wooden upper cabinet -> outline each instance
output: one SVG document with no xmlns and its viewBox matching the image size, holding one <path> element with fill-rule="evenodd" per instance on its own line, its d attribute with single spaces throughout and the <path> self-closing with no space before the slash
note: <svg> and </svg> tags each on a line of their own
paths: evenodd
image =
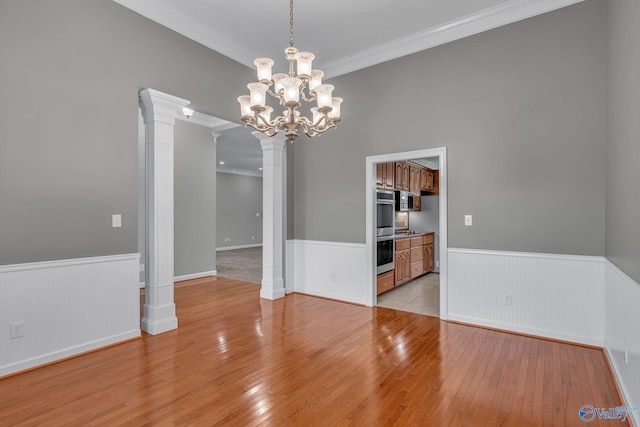
<svg viewBox="0 0 640 427">
<path fill-rule="evenodd" d="M 421 197 L 419 191 L 414 197 L 414 211 L 417 212 L 421 211 Z"/>
<path fill-rule="evenodd" d="M 376 187 L 379 188 L 384 188 L 384 180 L 383 173 L 384 165 L 386 164 L 381 163 L 377 163 L 376 166 Z"/>
<path fill-rule="evenodd" d="M 396 191 L 397 190 L 402 190 L 403 174 L 403 163 L 401 162 L 395 162 L 394 164 L 395 176 L 395 182 L 394 182 Z"/>
<path fill-rule="evenodd" d="M 394 177 L 395 171 L 395 165 L 392 161 L 388 163 L 380 163 L 376 164 L 376 186 L 379 188 L 393 190 L 395 181 Z"/>
<path fill-rule="evenodd" d="M 410 168 L 410 190 L 408 190 L 414 194 L 414 211 L 421 211 L 421 178 L 423 169 L 419 167 L 411 165 Z"/>
<path fill-rule="evenodd" d="M 434 170 L 433 173 L 433 193 L 435 194 L 439 194 L 439 185 L 440 177 L 439 170 Z"/>
<path fill-rule="evenodd" d="M 410 186 L 410 168 L 408 163 L 404 162 L 395 162 L 395 190 L 410 191 L 409 184 Z"/>
<path fill-rule="evenodd" d="M 434 186 L 434 175 L 433 171 L 426 169 L 422 169 L 421 174 L 421 189 L 425 191 L 432 192 L 433 192 Z"/>
<path fill-rule="evenodd" d="M 402 190 L 406 191 L 410 191 L 409 184 L 410 186 L 410 168 L 408 163 L 403 162 L 402 165 L 402 180 L 401 187 L 402 185 Z"/>
<path fill-rule="evenodd" d="M 394 180 L 395 171 L 395 162 L 383 163 L 383 186 L 385 189 L 392 190 L 396 187 L 394 185 L 395 179 Z"/>
<path fill-rule="evenodd" d="M 413 192 L 415 188 L 415 184 L 417 168 L 410 166 L 409 169 L 409 191 Z"/>
</svg>

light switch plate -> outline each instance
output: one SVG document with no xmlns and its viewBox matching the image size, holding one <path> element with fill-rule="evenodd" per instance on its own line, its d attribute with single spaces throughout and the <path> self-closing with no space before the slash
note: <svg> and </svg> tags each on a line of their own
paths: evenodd
<svg viewBox="0 0 640 427">
<path fill-rule="evenodd" d="M 112 215 L 112 226 L 113 228 L 117 228 L 122 227 L 122 219 L 120 214 L 116 214 Z"/>
<path fill-rule="evenodd" d="M 472 215 L 465 215 L 464 219 L 465 221 L 465 226 L 472 226 Z"/>
</svg>

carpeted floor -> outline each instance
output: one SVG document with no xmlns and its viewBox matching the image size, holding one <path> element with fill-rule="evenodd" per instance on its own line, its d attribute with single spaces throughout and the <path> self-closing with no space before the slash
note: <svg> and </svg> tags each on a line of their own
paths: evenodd
<svg viewBox="0 0 640 427">
<path fill-rule="evenodd" d="M 216 251 L 216 265 L 217 275 L 220 277 L 235 279 L 257 284 L 261 284 L 262 276 L 262 247 L 254 247 L 256 248 L 237 249 L 233 250 L 221 251 Z"/>
</svg>

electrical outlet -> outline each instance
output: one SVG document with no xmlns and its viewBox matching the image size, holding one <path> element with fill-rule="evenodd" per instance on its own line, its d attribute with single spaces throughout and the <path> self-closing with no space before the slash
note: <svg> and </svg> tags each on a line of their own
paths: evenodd
<svg viewBox="0 0 640 427">
<path fill-rule="evenodd" d="M 23 337 L 23 331 L 24 321 L 17 321 L 19 322 L 14 322 L 10 323 L 10 339 L 14 339 L 16 338 Z"/>
<path fill-rule="evenodd" d="M 122 227 L 122 216 L 119 214 L 116 214 L 112 215 L 112 227 L 114 228 L 118 228 Z"/>
<path fill-rule="evenodd" d="M 512 295 L 510 294 L 508 294 L 504 296 L 504 305 L 511 306 L 512 304 Z"/>
<path fill-rule="evenodd" d="M 465 226 L 472 226 L 472 215 L 465 215 L 464 220 L 465 222 Z"/>
</svg>

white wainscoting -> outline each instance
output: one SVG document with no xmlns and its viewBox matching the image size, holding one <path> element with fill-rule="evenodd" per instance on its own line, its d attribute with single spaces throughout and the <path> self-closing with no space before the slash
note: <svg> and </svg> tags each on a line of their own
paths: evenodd
<svg viewBox="0 0 640 427">
<path fill-rule="evenodd" d="M 190 274 L 177 276 L 174 277 L 174 282 L 175 282 L 194 279 L 206 277 L 210 277 L 217 276 L 217 270 L 214 270 L 210 271 L 202 272 Z M 143 286 L 141 287 L 144 287 L 144 283 Z"/>
<path fill-rule="evenodd" d="M 367 292 L 366 273 L 366 244 L 302 240 L 288 240 L 286 246 L 286 292 L 292 291 L 360 304 L 365 304 Z"/>
<path fill-rule="evenodd" d="M 604 346 L 604 258 L 598 257 L 461 249 L 449 248 L 448 253 L 449 319 L 462 322 L 590 345 Z M 511 305 L 505 305 L 505 296 L 511 296 Z"/>
<path fill-rule="evenodd" d="M 140 336 L 139 253 L 57 261 L 0 266 L 0 377 L 80 353 Z M 23 321 L 23 337 L 10 339 L 9 323 Z"/>
<path fill-rule="evenodd" d="M 635 281 L 618 268 L 618 267 L 607 259 L 605 273 L 605 351 L 624 397 L 627 406 L 640 406 L 640 284 Z M 632 416 L 636 426 L 640 426 L 640 412 L 634 412 Z M 625 345 L 627 352 L 627 360 L 625 363 Z"/>
</svg>

